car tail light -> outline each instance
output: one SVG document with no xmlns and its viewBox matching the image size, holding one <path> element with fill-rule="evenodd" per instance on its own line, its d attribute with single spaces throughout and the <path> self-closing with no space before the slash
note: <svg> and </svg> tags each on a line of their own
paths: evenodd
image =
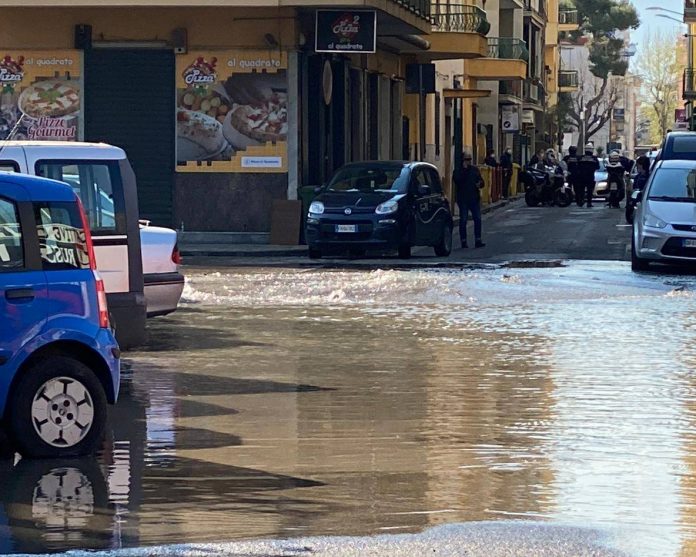
<svg viewBox="0 0 696 557">
<path fill-rule="evenodd" d="M 99 317 L 99 324 L 100 328 L 110 328 L 109 316 L 106 293 L 104 283 L 97 273 L 95 271 Z"/>
<path fill-rule="evenodd" d="M 82 225 L 85 237 L 86 248 L 90 263 L 90 269 L 96 270 L 96 261 L 90 227 L 84 207 L 78 197 L 77 201 L 82 222 Z"/>
<path fill-rule="evenodd" d="M 178 247 L 178 245 L 175 245 L 174 249 L 173 249 L 171 258 L 173 262 L 177 265 L 181 265 L 182 263 L 182 257 Z"/>
</svg>

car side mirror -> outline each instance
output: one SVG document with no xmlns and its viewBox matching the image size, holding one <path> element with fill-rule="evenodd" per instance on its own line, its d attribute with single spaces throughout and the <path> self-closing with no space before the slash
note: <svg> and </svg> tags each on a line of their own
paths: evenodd
<svg viewBox="0 0 696 557">
<path fill-rule="evenodd" d="M 431 194 L 431 190 L 430 186 L 426 185 L 419 185 L 418 188 L 418 192 L 419 196 L 427 196 Z"/>
<path fill-rule="evenodd" d="M 325 186 L 323 185 L 321 186 L 315 186 L 313 192 L 314 190 L 314 194 L 318 194 L 321 193 L 321 192 Z"/>
</svg>

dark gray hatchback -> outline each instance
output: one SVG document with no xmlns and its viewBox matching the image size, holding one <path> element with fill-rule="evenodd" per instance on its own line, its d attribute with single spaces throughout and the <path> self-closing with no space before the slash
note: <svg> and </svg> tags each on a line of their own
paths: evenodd
<svg viewBox="0 0 696 557">
<path fill-rule="evenodd" d="M 412 246 L 433 246 L 437 256 L 449 256 L 452 246 L 452 217 L 449 202 L 443 193 L 441 180 L 437 168 L 427 163 L 395 161 L 368 161 L 345 165 L 339 169 L 310 205 L 307 217 L 305 234 L 311 258 L 318 258 L 325 254 L 348 251 L 355 255 L 361 255 L 368 250 L 382 251 L 397 250 L 401 258 L 410 258 Z"/>
</svg>

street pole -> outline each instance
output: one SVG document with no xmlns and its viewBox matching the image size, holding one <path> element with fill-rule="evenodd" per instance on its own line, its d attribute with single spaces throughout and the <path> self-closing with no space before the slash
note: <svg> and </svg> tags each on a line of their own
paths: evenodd
<svg viewBox="0 0 696 557">
<path fill-rule="evenodd" d="M 420 161 L 424 161 L 425 159 L 426 124 L 426 113 L 425 115 L 426 107 L 426 95 L 424 91 L 423 74 L 423 66 L 421 63 L 419 66 L 419 139 L 420 154 L 419 152 Z"/>
</svg>

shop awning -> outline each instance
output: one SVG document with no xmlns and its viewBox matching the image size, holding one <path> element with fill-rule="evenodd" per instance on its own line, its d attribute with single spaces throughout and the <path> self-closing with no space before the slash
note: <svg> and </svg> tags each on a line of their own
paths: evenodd
<svg viewBox="0 0 696 557">
<path fill-rule="evenodd" d="M 488 97 L 492 94 L 490 90 L 467 89 L 444 89 L 443 93 L 445 98 L 456 98 L 460 99 L 469 98 L 483 98 Z"/>
</svg>

